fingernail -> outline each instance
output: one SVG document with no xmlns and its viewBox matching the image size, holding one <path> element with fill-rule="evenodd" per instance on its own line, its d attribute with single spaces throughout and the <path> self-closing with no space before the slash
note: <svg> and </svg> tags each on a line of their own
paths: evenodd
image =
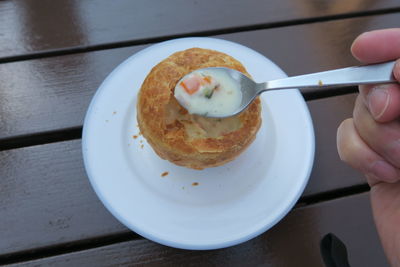
<svg viewBox="0 0 400 267">
<path fill-rule="evenodd" d="M 379 161 L 376 161 L 370 166 L 369 173 L 383 181 L 388 182 L 395 182 L 398 180 L 397 173 L 396 169 L 388 163 L 382 160 L 377 160 Z"/>
<path fill-rule="evenodd" d="M 368 106 L 370 111 L 372 115 L 375 119 L 379 119 L 384 113 L 389 105 L 390 99 L 387 89 L 388 88 L 385 85 L 379 86 L 372 88 L 367 97 L 368 101 Z"/>
<path fill-rule="evenodd" d="M 400 82 L 400 59 L 398 59 L 395 64 L 393 71 L 393 74 L 396 79 Z"/>
</svg>

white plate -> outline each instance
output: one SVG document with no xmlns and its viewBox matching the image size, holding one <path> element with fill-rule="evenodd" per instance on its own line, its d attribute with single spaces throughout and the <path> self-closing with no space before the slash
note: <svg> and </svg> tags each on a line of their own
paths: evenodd
<svg viewBox="0 0 400 267">
<path fill-rule="evenodd" d="M 265 93 L 262 96 L 262 125 L 253 144 L 234 161 L 223 166 L 199 171 L 176 166 L 158 157 L 141 135 L 134 140 L 133 136 L 139 134 L 136 119 L 136 104 L 138 90 L 151 68 L 174 52 L 193 47 L 209 48 L 227 53 L 240 61 L 256 81 L 264 81 L 272 79 L 286 77 L 282 70 L 262 55 L 244 46 L 224 40 L 209 38 L 186 38 L 168 41 L 151 46 L 130 57 L 117 67 L 106 79 L 97 91 L 88 109 L 84 124 L 82 145 L 85 167 L 91 183 L 98 196 L 109 211 L 125 225 L 137 233 L 153 241 L 173 247 L 189 249 L 213 249 L 231 246 L 248 240 L 268 230 L 287 214 L 302 193 L 310 175 L 314 156 L 314 135 L 312 123 L 308 109 L 299 91 L 295 89 Z M 165 172 L 169 172 L 167 176 L 160 176 Z"/>
</svg>

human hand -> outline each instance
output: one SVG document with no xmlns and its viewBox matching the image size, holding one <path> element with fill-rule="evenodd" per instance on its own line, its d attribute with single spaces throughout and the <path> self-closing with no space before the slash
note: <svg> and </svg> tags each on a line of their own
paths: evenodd
<svg viewBox="0 0 400 267">
<path fill-rule="evenodd" d="M 360 171 L 366 176 L 367 181 L 371 187 L 371 202 L 375 223 L 385 252 L 392 266 L 400 266 L 400 84 L 389 84 L 391 85 L 359 86 L 360 93 L 357 97 L 352 119 L 347 119 L 339 126 L 337 134 L 337 145 L 340 158 L 351 166 Z M 354 41 L 351 49 L 354 56 L 363 63 L 376 63 L 397 59 L 393 72 L 396 79 L 400 82 L 400 28 L 368 32 L 361 35 Z"/>
</svg>

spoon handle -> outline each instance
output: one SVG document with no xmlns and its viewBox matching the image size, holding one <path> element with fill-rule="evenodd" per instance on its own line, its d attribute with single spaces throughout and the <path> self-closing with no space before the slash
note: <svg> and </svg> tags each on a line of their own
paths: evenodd
<svg viewBox="0 0 400 267">
<path fill-rule="evenodd" d="M 277 80 L 272 80 L 261 85 L 261 91 L 292 88 L 302 88 L 315 89 L 336 86 L 348 86 L 364 84 L 372 84 L 393 83 L 397 82 L 393 75 L 393 70 L 395 61 L 391 61 L 385 63 L 375 64 L 338 69 L 310 74 L 295 76 Z"/>
</svg>

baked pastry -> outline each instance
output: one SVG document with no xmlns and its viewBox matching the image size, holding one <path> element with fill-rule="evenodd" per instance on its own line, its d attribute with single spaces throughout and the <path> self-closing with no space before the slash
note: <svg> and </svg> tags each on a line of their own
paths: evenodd
<svg viewBox="0 0 400 267">
<path fill-rule="evenodd" d="M 213 50 L 197 48 L 193 48 L 175 53 L 159 63 L 149 73 L 143 83 L 139 92 L 137 106 L 137 119 L 141 133 L 159 156 L 177 165 L 198 169 L 219 166 L 234 159 L 249 146 L 254 139 L 261 123 L 261 106 L 259 98 L 252 102 L 245 111 L 238 115 L 224 119 L 206 118 L 201 116 L 189 114 L 178 102 L 174 96 L 174 89 L 179 80 L 187 74 L 197 69 L 209 67 L 225 67 L 235 69 L 250 77 L 243 65 L 229 55 Z"/>
</svg>

